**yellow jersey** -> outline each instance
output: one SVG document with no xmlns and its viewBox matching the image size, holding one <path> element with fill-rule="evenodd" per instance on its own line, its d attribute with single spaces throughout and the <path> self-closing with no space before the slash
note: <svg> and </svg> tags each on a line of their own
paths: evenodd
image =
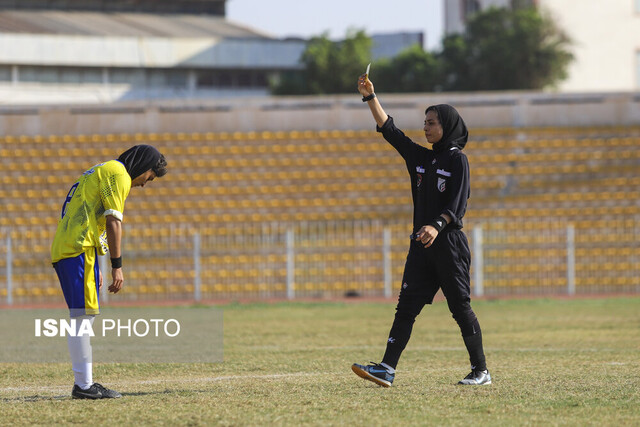
<svg viewBox="0 0 640 427">
<path fill-rule="evenodd" d="M 65 258 L 75 257 L 86 251 L 96 248 L 100 255 L 105 255 L 108 248 L 106 237 L 106 216 L 111 215 L 122 221 L 125 201 L 131 188 L 131 179 L 124 165 L 119 160 L 112 160 L 94 166 L 83 173 L 79 180 L 71 187 L 62 207 L 61 218 L 58 223 L 57 230 L 51 248 L 51 258 L 53 263 Z"/>
</svg>

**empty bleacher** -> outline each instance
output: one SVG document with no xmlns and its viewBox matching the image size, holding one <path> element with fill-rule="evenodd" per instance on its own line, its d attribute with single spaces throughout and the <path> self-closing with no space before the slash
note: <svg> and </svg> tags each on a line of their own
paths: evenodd
<svg viewBox="0 0 640 427">
<path fill-rule="evenodd" d="M 54 273 L 48 264 L 48 250 L 57 222 L 61 204 L 71 184 L 91 165 L 113 158 L 135 143 L 155 144 L 169 161 L 169 174 L 142 189 L 132 189 L 126 204 L 125 221 L 126 252 L 133 259 L 128 272 L 131 298 L 167 298 L 172 295 L 191 295 L 194 277 L 189 236 L 198 231 L 205 236 L 248 228 L 259 234 L 260 224 L 280 223 L 297 228 L 299 224 L 379 221 L 392 227 L 393 284 L 397 287 L 402 271 L 412 210 L 408 177 L 403 161 L 378 133 L 367 131 L 280 132 L 76 135 L 0 137 L 1 188 L 0 235 L 22 243 L 14 248 L 14 292 L 16 297 L 34 300 L 59 297 Z M 484 130 L 476 133 L 465 149 L 471 164 L 472 192 L 465 223 L 467 232 L 481 225 L 486 232 L 485 287 L 508 293 L 508 289 L 561 288 L 566 285 L 566 264 L 552 260 L 567 258 L 563 240 L 566 226 L 572 223 L 576 231 L 577 288 L 617 291 L 639 290 L 638 246 L 635 233 L 640 215 L 640 137 L 636 128 L 596 128 L 592 129 Z M 203 255 L 202 292 L 210 297 L 283 295 L 286 278 L 286 263 L 282 250 L 248 243 L 244 248 L 212 247 Z M 381 251 L 340 238 L 338 248 L 320 240 L 309 243 L 314 251 L 296 253 L 296 287 L 305 295 L 343 294 L 358 280 L 361 292 L 381 292 Z M 186 243 L 168 256 L 163 246 L 180 239 L 175 232 L 179 227 Z M 534 229 L 556 229 L 555 236 L 537 235 Z M 425 138 L 417 130 L 407 134 L 420 142 Z M 1 252 L 0 269 L 6 270 L 5 252 Z M 490 240 L 503 232 L 503 241 Z M 158 244 L 156 235 L 169 239 Z"/>
</svg>

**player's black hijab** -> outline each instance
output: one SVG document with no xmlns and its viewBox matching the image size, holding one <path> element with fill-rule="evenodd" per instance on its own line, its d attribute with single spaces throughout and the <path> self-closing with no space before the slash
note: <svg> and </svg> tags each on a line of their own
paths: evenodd
<svg viewBox="0 0 640 427">
<path fill-rule="evenodd" d="M 161 153 L 154 147 L 149 145 L 137 145 L 132 147 L 120 155 L 117 160 L 123 163 L 132 180 L 156 166 L 161 157 Z"/>
<path fill-rule="evenodd" d="M 431 106 L 426 109 L 425 114 L 429 111 L 434 110 L 437 114 L 441 125 L 443 129 L 443 135 L 441 140 L 433 144 L 432 149 L 437 153 L 447 150 L 452 147 L 456 147 L 462 150 L 466 145 L 468 138 L 468 130 L 462 118 L 453 106 L 446 104 L 439 104 Z"/>
</svg>

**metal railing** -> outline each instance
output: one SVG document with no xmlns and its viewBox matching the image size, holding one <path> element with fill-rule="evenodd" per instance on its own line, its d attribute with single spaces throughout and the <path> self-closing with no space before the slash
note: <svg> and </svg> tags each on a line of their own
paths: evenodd
<svg viewBox="0 0 640 427">
<path fill-rule="evenodd" d="M 404 222 L 362 221 L 254 224 L 222 227 L 204 224 L 174 225 L 167 228 L 130 230 L 123 238 L 125 289 L 111 300 L 153 301 L 157 300 L 282 299 L 363 296 L 390 297 L 399 291 L 409 241 L 410 225 Z M 601 224 L 580 223 L 574 224 L 515 221 L 497 221 L 491 224 L 473 224 L 466 229 L 472 254 L 472 289 L 475 296 L 536 295 L 640 292 L 640 219 L 629 218 L 608 221 L 604 229 Z M 45 301 L 63 301 L 57 279 L 49 259 L 48 242 L 42 242 L 42 236 L 32 237 L 4 231 L 0 247 L 0 302 L 13 305 Z M 111 279 L 107 261 L 100 260 L 106 284 Z M 102 295 L 103 303 L 109 299 L 104 285 Z"/>
</svg>

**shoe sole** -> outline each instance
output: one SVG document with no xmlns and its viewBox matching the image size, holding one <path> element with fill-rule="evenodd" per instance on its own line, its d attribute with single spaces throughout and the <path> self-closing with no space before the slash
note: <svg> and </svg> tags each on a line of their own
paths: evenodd
<svg viewBox="0 0 640 427">
<path fill-rule="evenodd" d="M 99 395 L 72 395 L 72 398 L 75 399 L 86 399 L 95 400 L 103 398 L 103 396 Z"/>
<path fill-rule="evenodd" d="M 458 385 L 464 385 L 477 386 L 490 385 L 493 383 L 490 381 L 488 381 L 481 384 L 467 383 L 465 383 L 459 382 Z"/>
<path fill-rule="evenodd" d="M 108 395 L 104 395 L 103 394 L 102 399 L 115 399 L 120 398 L 123 396 L 120 394 L 112 396 Z"/>
<path fill-rule="evenodd" d="M 391 383 L 389 382 L 376 377 L 363 370 L 359 368 L 358 368 L 355 364 L 351 367 L 353 372 L 357 375 L 362 378 L 373 382 L 377 384 L 378 385 L 385 387 L 390 387 Z"/>
</svg>

